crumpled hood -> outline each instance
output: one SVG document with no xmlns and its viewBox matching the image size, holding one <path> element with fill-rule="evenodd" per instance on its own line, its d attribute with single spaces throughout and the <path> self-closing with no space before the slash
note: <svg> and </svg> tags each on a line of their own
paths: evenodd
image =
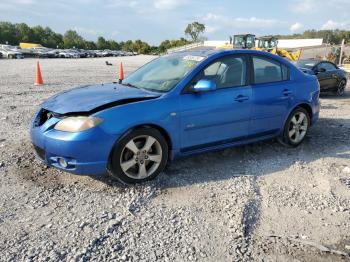
<svg viewBox="0 0 350 262">
<path fill-rule="evenodd" d="M 110 83 L 112 84 L 105 84 L 85 86 L 72 89 L 55 95 L 44 102 L 41 106 L 46 110 L 60 114 L 63 114 L 79 112 L 89 112 L 98 108 L 109 104 L 112 106 L 126 103 L 145 99 L 150 99 L 159 97 L 161 93 L 146 91 L 146 90 L 129 87 L 118 84 Z"/>
</svg>

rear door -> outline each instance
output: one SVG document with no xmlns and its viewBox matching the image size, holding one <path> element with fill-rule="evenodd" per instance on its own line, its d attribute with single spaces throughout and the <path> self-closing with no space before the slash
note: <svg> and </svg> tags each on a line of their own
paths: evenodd
<svg viewBox="0 0 350 262">
<path fill-rule="evenodd" d="M 181 152 L 186 152 L 219 145 L 232 142 L 236 140 L 244 138 L 247 134 L 250 120 L 251 100 L 252 92 L 251 87 L 247 85 L 247 56 L 226 56 L 213 62 L 193 78 L 187 89 L 181 96 Z M 217 90 L 208 92 L 195 93 L 191 92 L 191 87 L 197 82 L 203 79 L 216 81 Z"/>
<path fill-rule="evenodd" d="M 292 103 L 293 98 L 294 88 L 289 78 L 289 68 L 285 65 L 274 59 L 264 56 L 253 55 L 251 60 L 253 69 L 252 70 L 253 79 L 252 90 L 252 116 L 249 134 L 253 137 L 265 136 L 273 134 L 280 130 L 283 125 L 285 117 Z"/>
</svg>

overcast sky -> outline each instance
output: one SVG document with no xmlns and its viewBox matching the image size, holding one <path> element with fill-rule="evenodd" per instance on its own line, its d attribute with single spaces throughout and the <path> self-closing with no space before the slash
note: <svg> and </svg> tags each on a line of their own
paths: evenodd
<svg viewBox="0 0 350 262">
<path fill-rule="evenodd" d="M 37 25 L 50 26 L 55 32 L 63 33 L 69 29 L 74 29 L 88 40 L 94 40 L 101 35 L 108 39 L 114 39 L 118 41 L 129 39 L 141 39 L 153 44 L 157 44 L 165 39 L 174 39 L 184 36 L 184 29 L 188 23 L 195 21 L 203 22 L 207 28 L 205 35 L 209 40 L 226 40 L 231 35 L 238 33 L 253 33 L 257 35 L 276 34 L 285 34 L 301 32 L 307 29 L 350 29 L 350 0 L 251 0 L 247 1 L 241 0 L 224 0 L 220 1 L 198 0 L 101 0 L 0 0 L 0 21 L 24 22 L 32 26 Z"/>
</svg>

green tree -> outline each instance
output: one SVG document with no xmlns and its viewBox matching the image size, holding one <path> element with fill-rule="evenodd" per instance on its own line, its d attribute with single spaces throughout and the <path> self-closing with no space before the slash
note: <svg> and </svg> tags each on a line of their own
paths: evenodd
<svg viewBox="0 0 350 262">
<path fill-rule="evenodd" d="M 15 24 L 16 36 L 18 42 L 33 42 L 34 38 L 33 30 L 28 25 L 24 23 L 19 23 L 21 24 Z"/>
<path fill-rule="evenodd" d="M 109 48 L 109 49 L 114 50 L 120 50 L 120 44 L 117 42 L 113 40 L 109 40 L 107 41 Z"/>
<path fill-rule="evenodd" d="M 159 48 L 156 46 L 150 46 L 149 52 L 148 53 L 153 55 L 157 55 L 160 54 Z"/>
<path fill-rule="evenodd" d="M 346 43 L 350 43 L 350 31 L 335 29 L 337 30 L 317 30 L 311 29 L 313 30 L 307 30 L 304 32 L 300 34 L 286 35 L 276 35 L 277 38 L 282 39 L 291 39 L 316 38 L 323 38 L 323 39 L 325 43 L 336 44 L 340 44 L 343 38 L 344 40 L 345 38 Z"/>
<path fill-rule="evenodd" d="M 97 48 L 95 42 L 91 41 L 85 41 L 85 49 L 90 50 L 96 50 Z"/>
<path fill-rule="evenodd" d="M 85 40 L 74 30 L 70 30 L 66 31 L 63 37 L 63 47 L 66 48 L 74 48 L 72 47 L 79 48 L 84 48 L 85 44 Z"/>
<path fill-rule="evenodd" d="M 108 49 L 109 49 L 109 46 L 107 42 L 104 37 L 100 36 L 101 37 L 98 37 L 96 44 L 97 49 L 101 50 Z"/>
<path fill-rule="evenodd" d="M 134 51 L 133 48 L 133 42 L 130 40 L 128 40 L 123 43 L 123 47 L 122 50 L 125 51 L 131 52 Z"/>
<path fill-rule="evenodd" d="M 64 45 L 63 38 L 63 36 L 52 31 L 49 27 L 45 27 L 43 30 L 41 37 L 40 36 L 41 40 L 40 42 L 43 46 L 51 48 L 56 48 L 58 45 L 59 47 Z M 80 48 L 83 48 L 85 39 L 81 38 L 79 43 L 76 43 L 76 46 Z"/>
<path fill-rule="evenodd" d="M 149 44 L 140 40 L 136 40 L 132 45 L 132 50 L 140 54 L 145 54 L 149 53 L 150 49 L 150 48 Z"/>
<path fill-rule="evenodd" d="M 205 29 L 205 25 L 198 22 L 194 22 L 192 23 L 187 25 L 186 29 L 185 30 L 185 34 L 190 36 L 194 42 L 197 42 L 199 38 L 200 34 L 204 33 Z"/>
<path fill-rule="evenodd" d="M 41 26 L 36 26 L 32 27 L 33 36 L 31 40 L 31 42 L 32 42 L 36 43 L 41 44 L 45 34 L 45 31 L 43 27 Z"/>
<path fill-rule="evenodd" d="M 0 43 L 5 44 L 7 43 L 13 45 L 18 45 L 19 42 L 16 33 L 16 29 L 14 25 L 8 22 L 0 22 Z"/>
<path fill-rule="evenodd" d="M 191 42 L 184 38 L 181 38 L 177 40 L 164 40 L 159 46 L 159 52 L 162 53 L 166 52 L 166 50 L 171 48 L 178 47 L 189 44 Z"/>
</svg>

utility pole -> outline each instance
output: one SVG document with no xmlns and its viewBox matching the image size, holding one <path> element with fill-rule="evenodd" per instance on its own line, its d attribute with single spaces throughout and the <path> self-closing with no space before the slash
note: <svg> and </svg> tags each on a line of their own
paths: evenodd
<svg viewBox="0 0 350 262">
<path fill-rule="evenodd" d="M 340 67 L 342 64 L 343 51 L 344 49 L 345 39 L 342 40 L 342 41 L 340 53 L 339 64 Z"/>
</svg>

